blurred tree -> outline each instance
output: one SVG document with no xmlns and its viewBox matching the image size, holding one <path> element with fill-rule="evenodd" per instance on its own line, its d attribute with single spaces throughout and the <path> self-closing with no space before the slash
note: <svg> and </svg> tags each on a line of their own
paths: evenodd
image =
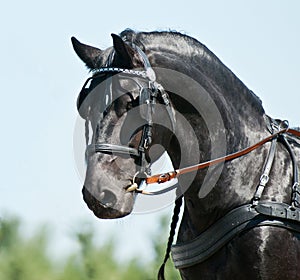
<svg viewBox="0 0 300 280">
<path fill-rule="evenodd" d="M 82 228 L 75 234 L 75 238 L 80 246 L 80 251 L 69 256 L 64 260 L 59 263 L 55 262 L 47 253 L 47 249 L 49 246 L 49 239 L 48 232 L 45 227 L 40 228 L 34 236 L 30 238 L 23 238 L 20 228 L 20 220 L 13 217 L 0 219 L 0 280 L 103 280 L 152 280 L 156 279 L 158 269 L 164 256 L 168 230 L 167 229 L 167 219 L 162 219 L 160 229 L 156 236 L 153 239 L 153 245 L 155 249 L 155 256 L 154 261 L 146 264 L 140 263 L 137 257 L 122 264 L 118 263 L 114 258 L 115 246 L 112 238 L 105 246 L 99 247 L 94 240 L 94 230 L 89 227 Z M 166 279 L 171 280 L 180 279 L 178 272 L 174 268 L 170 261 L 166 268 Z"/>
<path fill-rule="evenodd" d="M 8 219 L 2 219 L 0 222 L 0 280 L 53 280 L 52 267 L 46 252 L 47 240 L 46 231 L 42 228 L 32 239 L 24 240 L 21 237 L 19 229 L 20 221 L 16 218 L 12 218 Z"/>
</svg>

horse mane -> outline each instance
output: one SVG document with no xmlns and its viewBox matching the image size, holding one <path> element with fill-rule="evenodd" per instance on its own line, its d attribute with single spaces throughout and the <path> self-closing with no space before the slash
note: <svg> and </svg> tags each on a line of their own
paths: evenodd
<svg viewBox="0 0 300 280">
<path fill-rule="evenodd" d="M 184 34 L 177 31 L 164 31 L 142 32 L 136 32 L 131 29 L 126 29 L 120 33 L 120 35 L 124 41 L 138 45 L 143 48 L 145 48 L 145 44 L 149 47 L 160 45 L 161 51 L 166 51 L 171 52 L 178 53 L 178 47 L 180 47 L 180 54 L 189 57 L 192 55 L 202 56 L 202 58 L 205 58 L 210 61 L 218 60 L 218 58 L 204 45 L 195 39 L 189 36 Z M 162 44 L 162 37 L 165 43 L 169 42 L 172 44 Z"/>
<path fill-rule="evenodd" d="M 175 55 L 183 59 L 185 63 L 189 64 L 205 74 L 206 77 L 211 77 L 213 76 L 217 83 L 222 85 L 222 88 L 230 92 L 234 88 L 237 93 L 244 93 L 248 102 L 250 101 L 251 103 L 259 113 L 263 114 L 264 112 L 260 98 L 256 95 L 226 66 L 222 62 L 218 57 L 203 44 L 197 40 L 185 34 L 175 31 L 164 31 L 142 32 L 137 32 L 131 29 L 126 29 L 119 34 L 123 39 L 123 40 L 131 44 L 136 44 L 146 52 L 148 48 L 156 50 L 159 49 L 160 51 Z"/>
</svg>

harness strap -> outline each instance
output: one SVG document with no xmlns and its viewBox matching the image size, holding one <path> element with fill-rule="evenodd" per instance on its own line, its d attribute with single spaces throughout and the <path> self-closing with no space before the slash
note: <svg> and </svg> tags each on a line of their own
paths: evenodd
<svg viewBox="0 0 300 280">
<path fill-rule="evenodd" d="M 174 264 L 177 269 L 185 268 L 204 261 L 214 254 L 231 240 L 238 234 L 245 230 L 249 230 L 255 227 L 264 226 L 273 226 L 283 228 L 300 233 L 300 209 L 292 209 L 288 204 L 269 202 L 259 202 L 257 206 L 250 204 L 244 205 L 232 210 L 209 228 L 191 241 L 186 243 L 173 245 L 171 251 Z"/>
<path fill-rule="evenodd" d="M 280 135 L 280 139 L 283 143 L 287 149 L 289 153 L 292 160 L 293 170 L 293 177 L 292 196 L 292 206 L 295 207 L 300 207 L 300 199 L 299 180 L 299 172 L 296 158 L 294 153 L 289 142 L 286 138 L 285 135 Z"/>
<path fill-rule="evenodd" d="M 271 146 L 267 157 L 265 162 L 264 169 L 262 176 L 260 177 L 260 181 L 258 186 L 254 195 L 253 202 L 254 205 L 258 205 L 257 204 L 261 197 L 266 185 L 267 184 L 269 180 L 269 176 L 273 163 L 275 155 L 278 137 L 274 137 L 271 142 Z"/>
</svg>

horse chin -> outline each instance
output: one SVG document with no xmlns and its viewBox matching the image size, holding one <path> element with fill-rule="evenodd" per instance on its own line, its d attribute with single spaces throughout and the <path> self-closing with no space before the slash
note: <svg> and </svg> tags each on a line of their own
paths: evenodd
<svg viewBox="0 0 300 280">
<path fill-rule="evenodd" d="M 95 216 L 101 219 L 113 219 L 125 217 L 125 216 L 129 215 L 132 211 L 134 203 L 134 195 L 131 193 L 125 193 L 123 202 L 119 201 L 117 201 L 116 198 L 112 199 L 115 201 L 106 202 L 102 202 L 89 192 L 89 190 L 84 186 L 82 190 L 83 198 L 87 205 L 90 210 L 92 210 Z M 110 193 L 106 195 L 111 198 L 115 195 L 109 192 Z"/>
</svg>

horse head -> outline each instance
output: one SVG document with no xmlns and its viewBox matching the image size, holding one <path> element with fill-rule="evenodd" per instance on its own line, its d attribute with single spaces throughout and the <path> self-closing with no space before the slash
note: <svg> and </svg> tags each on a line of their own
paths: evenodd
<svg viewBox="0 0 300 280">
<path fill-rule="evenodd" d="M 93 73 L 92 77 L 88 79 L 79 95 L 77 104 L 80 116 L 86 120 L 86 127 L 92 126 L 91 144 L 88 145 L 86 155 L 87 167 L 86 176 L 82 192 L 84 200 L 98 218 L 118 218 L 131 214 L 136 196 L 133 191 L 137 189 L 140 182 L 149 172 L 150 164 L 160 157 L 171 140 L 175 120 L 174 111 L 166 93 L 163 89 L 155 80 L 155 74 L 144 52 L 138 47 L 125 42 L 118 35 L 113 35 L 113 47 L 103 50 L 83 44 L 73 37 L 72 41 L 75 52 Z"/>
</svg>

